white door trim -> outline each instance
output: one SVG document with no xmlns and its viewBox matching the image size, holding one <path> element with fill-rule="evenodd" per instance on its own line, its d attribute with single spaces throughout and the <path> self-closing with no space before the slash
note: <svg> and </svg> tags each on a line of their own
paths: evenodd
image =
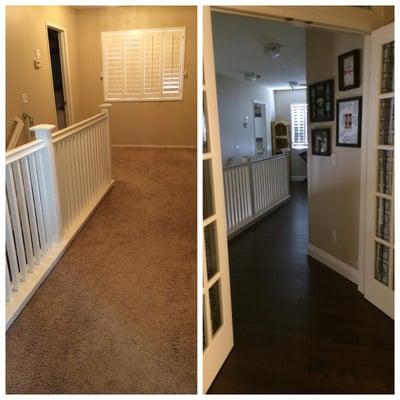
<svg viewBox="0 0 400 400">
<path fill-rule="evenodd" d="M 64 96 L 66 103 L 67 103 L 65 109 L 66 125 L 69 126 L 73 124 L 74 120 L 72 100 L 72 94 L 70 76 L 70 68 L 68 48 L 67 33 L 65 28 L 47 21 L 45 23 L 45 32 L 47 44 L 47 52 L 48 58 L 50 65 L 50 72 L 52 91 L 53 102 L 55 115 L 55 122 L 57 125 L 57 114 L 55 102 L 53 80 L 51 64 L 51 59 L 49 43 L 48 36 L 48 28 L 58 31 L 60 34 L 61 67 L 62 73 Z"/>
<path fill-rule="evenodd" d="M 370 135 L 370 116 L 368 111 L 369 109 L 370 79 L 371 36 L 367 34 L 364 38 L 363 59 L 363 70 L 362 74 L 363 88 L 362 94 L 363 98 L 362 129 L 364 137 L 361 142 L 361 150 L 360 187 L 360 199 L 359 222 L 359 243 L 358 266 L 358 272 L 359 276 L 358 283 L 358 290 L 364 294 L 365 282 L 365 256 L 366 222 L 366 205 L 367 187 L 366 183 L 368 178 L 368 139 Z"/>
</svg>

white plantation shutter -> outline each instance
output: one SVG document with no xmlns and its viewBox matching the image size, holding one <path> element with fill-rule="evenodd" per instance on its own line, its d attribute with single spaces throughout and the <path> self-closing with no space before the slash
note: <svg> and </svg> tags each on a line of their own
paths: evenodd
<svg viewBox="0 0 400 400">
<path fill-rule="evenodd" d="M 163 48 L 163 52 L 164 56 L 163 61 L 163 93 L 167 95 L 174 95 L 180 92 L 181 88 L 182 64 L 183 50 L 182 52 L 183 42 L 183 37 L 182 32 L 172 31 L 167 33 L 164 35 Z"/>
<path fill-rule="evenodd" d="M 183 81 L 185 38 L 185 28 L 167 28 L 163 29 L 141 30 L 114 32 L 102 32 L 103 56 L 103 76 L 105 100 L 112 101 L 182 100 L 183 96 Z"/>
<path fill-rule="evenodd" d="M 122 97 L 124 93 L 124 40 L 122 35 L 117 34 L 112 36 L 108 35 L 103 38 L 104 78 L 103 76 L 104 82 L 105 98 L 115 98 Z"/>
<path fill-rule="evenodd" d="M 292 143 L 293 147 L 307 147 L 307 104 L 291 104 L 291 117 L 292 139 Z"/>
</svg>

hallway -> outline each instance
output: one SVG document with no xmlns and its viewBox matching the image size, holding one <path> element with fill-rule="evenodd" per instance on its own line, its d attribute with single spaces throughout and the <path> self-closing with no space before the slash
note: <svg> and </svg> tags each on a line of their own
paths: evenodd
<svg viewBox="0 0 400 400">
<path fill-rule="evenodd" d="M 196 389 L 196 197 L 196 154 L 194 150 L 114 148 L 113 153 L 113 176 L 117 179 L 114 187 L 7 333 L 6 362 L 7 366 L 6 393 L 66 393 L 194 393 Z"/>
<path fill-rule="evenodd" d="M 291 188 L 292 199 L 278 210 L 231 241 L 229 245 L 233 322 L 235 345 L 208 393 L 252 393 L 256 394 L 287 393 L 394 393 L 394 322 L 364 299 L 354 284 L 317 261 L 307 256 L 307 202 L 304 184 L 295 182 Z"/>
</svg>

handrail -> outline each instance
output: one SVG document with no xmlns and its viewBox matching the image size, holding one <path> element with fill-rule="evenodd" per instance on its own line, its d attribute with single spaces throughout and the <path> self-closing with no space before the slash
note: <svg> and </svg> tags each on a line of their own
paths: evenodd
<svg viewBox="0 0 400 400">
<path fill-rule="evenodd" d="M 45 144 L 43 140 L 38 139 L 13 149 L 6 152 L 6 165 L 15 162 L 15 161 L 35 152 L 45 147 Z"/>
<path fill-rule="evenodd" d="M 248 161 L 244 162 L 240 162 L 225 166 L 223 168 L 224 171 L 227 170 L 234 168 L 243 167 L 241 166 L 249 165 L 254 163 L 261 162 L 269 160 L 278 159 L 285 157 L 287 156 L 284 154 L 279 154 L 277 155 L 272 156 L 256 159 L 249 159 Z"/>
<path fill-rule="evenodd" d="M 91 125 L 96 122 L 100 121 L 107 118 L 106 114 L 104 112 L 100 112 L 100 113 L 86 119 L 68 127 L 56 132 L 52 135 L 53 141 L 54 143 L 67 137 L 77 132 L 78 131 L 83 129 Z"/>
<path fill-rule="evenodd" d="M 11 150 L 16 147 L 16 145 L 18 142 L 22 133 L 24 125 L 24 121 L 21 119 L 15 116 L 14 120 L 15 124 L 16 124 L 11 136 L 8 144 L 6 150 Z"/>
</svg>

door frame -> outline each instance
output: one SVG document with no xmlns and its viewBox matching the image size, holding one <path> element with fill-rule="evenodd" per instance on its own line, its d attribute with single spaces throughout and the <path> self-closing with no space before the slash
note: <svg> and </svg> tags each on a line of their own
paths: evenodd
<svg viewBox="0 0 400 400">
<path fill-rule="evenodd" d="M 53 108 L 55 117 L 55 121 L 58 130 L 57 117 L 57 113 L 55 101 L 52 69 L 51 62 L 51 57 L 50 46 L 48 36 L 48 28 L 59 32 L 59 38 L 60 52 L 62 79 L 64 95 L 64 99 L 66 103 L 65 112 L 66 126 L 68 127 L 74 123 L 74 119 L 72 101 L 72 94 L 70 78 L 69 57 L 68 50 L 67 31 L 65 28 L 53 23 L 46 21 L 45 24 L 45 31 L 47 46 L 47 53 L 49 64 L 52 90 Z"/>
</svg>

